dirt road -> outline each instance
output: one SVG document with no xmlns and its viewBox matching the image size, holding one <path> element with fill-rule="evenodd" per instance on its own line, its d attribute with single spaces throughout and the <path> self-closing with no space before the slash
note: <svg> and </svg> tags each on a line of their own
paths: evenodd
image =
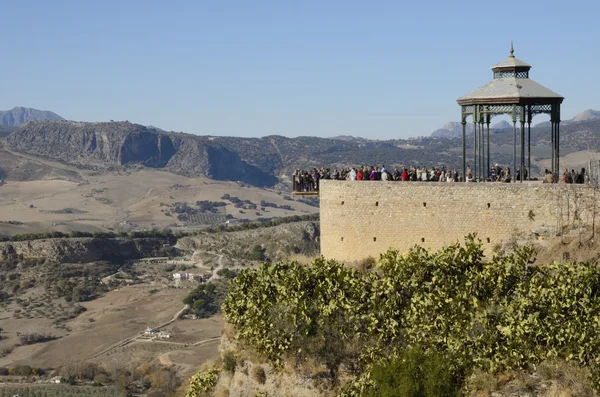
<svg viewBox="0 0 600 397">
<path fill-rule="evenodd" d="M 92 355 L 87 358 L 96 358 L 103 355 L 108 353 L 116 348 L 124 346 L 137 340 L 142 335 L 137 333 L 136 335 L 126 338 L 112 345 L 106 349 L 98 353 Z M 184 307 L 177 312 L 170 320 L 156 327 L 158 329 L 163 328 L 169 325 L 178 319 L 181 314 L 190 306 L 184 304 Z"/>
</svg>

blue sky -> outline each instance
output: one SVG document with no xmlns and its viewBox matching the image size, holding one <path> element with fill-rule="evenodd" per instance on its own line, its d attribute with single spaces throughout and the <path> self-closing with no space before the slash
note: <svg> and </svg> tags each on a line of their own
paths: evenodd
<svg viewBox="0 0 600 397">
<path fill-rule="evenodd" d="M 197 134 L 243 136 L 286 135 L 334 136 L 343 134 L 385 139 L 427 135 L 448 121 L 459 119 L 458 97 L 486 83 L 493 76 L 489 68 L 507 56 L 511 39 L 515 42 L 515 56 L 533 65 L 531 78 L 566 97 L 562 113 L 564 120 L 588 108 L 600 109 L 599 1 L 533 1 L 512 3 L 471 1 L 295 1 L 201 1 L 104 0 L 100 1 L 2 0 L 0 30 L 2 41 L 0 110 L 19 105 L 51 110 L 69 119 L 87 121 L 124 120 Z"/>
</svg>

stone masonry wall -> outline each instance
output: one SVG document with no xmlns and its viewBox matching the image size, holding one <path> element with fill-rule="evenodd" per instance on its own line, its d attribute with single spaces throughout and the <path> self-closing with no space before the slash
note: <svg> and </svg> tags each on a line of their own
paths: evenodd
<svg viewBox="0 0 600 397">
<path fill-rule="evenodd" d="M 343 261 L 355 261 L 371 256 L 375 257 L 393 247 L 405 251 L 416 244 L 436 250 L 447 244 L 462 240 L 467 234 L 475 232 L 484 243 L 487 251 L 511 235 L 526 233 L 534 238 L 536 234 L 559 234 L 572 227 L 590 228 L 595 210 L 593 202 L 597 199 L 593 189 L 586 185 L 544 184 L 537 182 L 510 184 L 493 183 L 481 184 L 473 183 L 337 181 L 322 180 L 320 186 L 321 253 L 326 257 Z"/>
</svg>

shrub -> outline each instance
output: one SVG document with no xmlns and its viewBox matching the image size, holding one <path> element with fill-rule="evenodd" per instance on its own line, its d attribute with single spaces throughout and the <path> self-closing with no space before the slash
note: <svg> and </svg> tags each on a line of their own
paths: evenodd
<svg viewBox="0 0 600 397">
<path fill-rule="evenodd" d="M 462 383 L 462 376 L 453 369 L 449 361 L 438 354 L 423 352 L 418 346 L 403 351 L 398 355 L 383 361 L 373 366 L 371 377 L 373 384 L 364 394 L 365 397 L 448 397 L 459 396 Z"/>
<path fill-rule="evenodd" d="M 263 248 L 259 245 L 255 245 L 252 250 L 248 253 L 247 257 L 249 260 L 258 261 L 264 261 L 265 259 L 265 249 Z"/>
<path fill-rule="evenodd" d="M 516 252 L 485 258 L 481 242 L 469 235 L 464 246 L 456 243 L 435 252 L 416 247 L 405 253 L 390 250 L 380 256 L 377 272 L 360 272 L 333 261 L 320 258 L 307 265 L 291 262 L 264 264 L 258 269 L 243 269 L 232 282 L 231 290 L 222 306 L 227 321 L 237 328 L 239 339 L 255 348 L 276 366 L 282 366 L 286 357 L 296 357 L 308 349 L 320 364 L 335 372 L 336 366 L 351 362 L 358 363 L 356 373 L 369 373 L 368 368 L 389 353 L 417 344 L 433 358 L 413 370 L 437 375 L 430 382 L 423 378 L 423 388 L 436 389 L 435 379 L 445 382 L 456 375 L 445 372 L 446 364 L 434 357 L 437 352 L 453 363 L 453 368 L 478 369 L 493 373 L 498 370 L 522 369 L 549 359 L 575 360 L 581 366 L 593 369 L 600 352 L 600 325 L 595 319 L 600 311 L 600 300 L 597 295 L 600 278 L 600 264 L 596 262 L 539 264 L 532 267 L 533 249 L 517 247 Z"/>
<path fill-rule="evenodd" d="M 264 368 L 261 366 L 254 366 L 252 370 L 252 377 L 257 383 L 261 384 L 265 384 L 266 382 L 266 374 Z"/>
<path fill-rule="evenodd" d="M 209 369 L 209 370 L 198 373 L 191 378 L 189 387 L 186 394 L 186 397 L 197 397 L 202 395 L 207 392 L 211 391 L 216 385 L 218 380 L 219 375 L 219 371 L 214 368 Z"/>
<path fill-rule="evenodd" d="M 183 300 L 184 303 L 190 305 L 190 312 L 201 318 L 206 318 L 218 312 L 220 308 L 220 305 L 227 291 L 226 290 L 228 283 L 225 285 L 219 280 L 200 285 L 189 293 Z"/>
<path fill-rule="evenodd" d="M 235 356 L 233 352 L 232 351 L 228 351 L 223 354 L 223 367 L 225 371 L 230 372 L 234 372 L 237 364 Z"/>
<path fill-rule="evenodd" d="M 28 345 L 32 344 L 41 343 L 57 339 L 58 337 L 50 334 L 32 333 L 27 333 L 21 334 L 19 336 L 20 343 L 23 345 Z"/>
</svg>

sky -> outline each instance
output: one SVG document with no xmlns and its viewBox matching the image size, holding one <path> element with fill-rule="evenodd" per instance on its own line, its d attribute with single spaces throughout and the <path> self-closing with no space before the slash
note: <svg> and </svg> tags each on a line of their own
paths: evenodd
<svg viewBox="0 0 600 397">
<path fill-rule="evenodd" d="M 431 0 L 427 1 L 249 0 L 240 1 L 216 0 L 118 0 L 89 1 L 75 0 L 1 0 L 0 110 L 23 106 L 53 111 L 68 119 L 84 121 L 124 120 L 193 134 L 254 137 L 277 134 L 291 137 L 300 135 L 321 136 L 353 135 L 378 139 L 388 139 L 427 135 L 447 122 L 461 119 L 457 98 L 487 83 L 493 77 L 490 67 L 506 58 L 513 39 L 516 57 L 532 65 L 531 78 L 565 97 L 561 113 L 565 120 L 586 109 L 600 109 L 600 52 L 597 47 L 600 37 L 600 1 L 556 1 L 496 2 Z"/>
</svg>

